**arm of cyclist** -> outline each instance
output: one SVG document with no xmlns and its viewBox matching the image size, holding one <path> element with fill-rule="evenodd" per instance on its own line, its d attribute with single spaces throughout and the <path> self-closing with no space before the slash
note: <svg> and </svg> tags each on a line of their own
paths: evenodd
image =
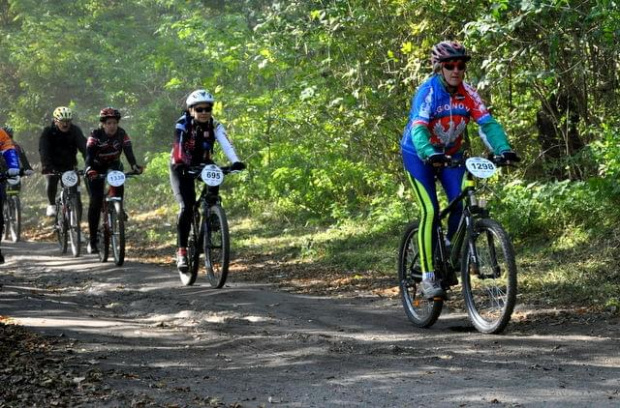
<svg viewBox="0 0 620 408">
<path fill-rule="evenodd" d="M 245 163 L 241 162 L 238 157 L 234 147 L 228 137 L 224 127 L 221 123 L 217 122 L 218 123 L 214 123 L 214 131 L 215 137 L 218 142 L 222 148 L 223 151 L 232 164 L 230 167 L 230 171 L 243 171 L 246 167 Z"/>
</svg>

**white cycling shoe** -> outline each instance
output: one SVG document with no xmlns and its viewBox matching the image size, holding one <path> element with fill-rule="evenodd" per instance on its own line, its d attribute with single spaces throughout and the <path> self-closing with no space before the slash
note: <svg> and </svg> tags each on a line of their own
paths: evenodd
<svg viewBox="0 0 620 408">
<path fill-rule="evenodd" d="M 46 211 L 46 216 L 49 217 L 54 217 L 56 214 L 56 206 L 54 205 L 48 205 Z"/>
</svg>

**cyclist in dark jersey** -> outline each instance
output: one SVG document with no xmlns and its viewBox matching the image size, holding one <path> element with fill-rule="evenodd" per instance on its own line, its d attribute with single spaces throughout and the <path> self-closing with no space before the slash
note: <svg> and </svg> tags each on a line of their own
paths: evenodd
<svg viewBox="0 0 620 408">
<path fill-rule="evenodd" d="M 460 194 L 465 171 L 463 167 L 444 167 L 452 158 L 461 158 L 464 150 L 464 138 L 467 125 L 472 118 L 479 126 L 479 133 L 488 149 L 495 154 L 500 155 L 507 161 L 520 161 L 518 155 L 512 151 L 502 126 L 492 117 L 475 89 L 463 81 L 467 63 L 471 58 L 463 45 L 454 41 L 443 41 L 432 47 L 431 58 L 434 74 L 418 88 L 413 98 L 408 121 L 401 142 L 404 167 L 408 172 L 415 196 L 420 208 L 420 223 L 418 240 L 420 251 L 420 258 L 423 275 L 422 288 L 425 295 L 429 298 L 446 295 L 435 277 L 432 259 L 433 243 L 433 226 L 439 209 L 435 181 L 436 168 L 442 168 L 439 172 L 439 178 L 449 201 Z M 456 230 L 462 210 L 461 205 L 449 215 L 447 236 L 449 240 Z"/>
<path fill-rule="evenodd" d="M 56 209 L 55 202 L 58 184 L 60 180 L 60 176 L 50 174 L 54 172 L 62 172 L 76 169 L 77 163 L 77 156 L 78 150 L 85 158 L 86 150 L 86 140 L 80 127 L 72 123 L 73 117 L 73 113 L 71 109 L 67 107 L 61 106 L 55 109 L 53 113 L 53 120 L 52 124 L 44 129 L 40 137 L 39 144 L 39 150 L 42 167 L 42 174 L 46 176 L 46 189 L 48 201 L 48 205 L 46 215 L 50 217 L 55 216 Z"/>
<path fill-rule="evenodd" d="M 228 159 L 233 163 L 231 167 L 232 170 L 243 170 L 246 166 L 239 159 L 232 144 L 227 136 L 224 126 L 212 118 L 212 111 L 215 100 L 212 94 L 201 89 L 191 93 L 186 101 L 188 110 L 177 120 L 175 128 L 173 149 L 171 153 L 170 174 L 171 186 L 176 199 L 180 206 L 177 224 L 177 268 L 182 272 L 188 272 L 187 246 L 193 208 L 196 198 L 194 176 L 187 174 L 187 167 L 212 162 L 211 157 L 216 141 L 221 146 Z"/>
<path fill-rule="evenodd" d="M 99 253 L 97 238 L 99 220 L 104 198 L 104 192 L 105 180 L 96 176 L 111 170 L 124 170 L 120 157 L 123 152 L 133 171 L 140 174 L 143 168 L 138 165 L 133 151 L 131 141 L 124 129 L 118 126 L 122 114 L 116 108 L 108 107 L 101 110 L 99 115 L 100 127 L 92 131 L 87 141 L 87 151 L 85 163 L 86 167 L 85 172 L 87 179 L 90 200 L 88 214 L 89 233 L 90 241 L 87 249 L 90 254 Z M 115 187 L 114 193 L 122 198 L 124 191 L 124 186 Z"/>
</svg>

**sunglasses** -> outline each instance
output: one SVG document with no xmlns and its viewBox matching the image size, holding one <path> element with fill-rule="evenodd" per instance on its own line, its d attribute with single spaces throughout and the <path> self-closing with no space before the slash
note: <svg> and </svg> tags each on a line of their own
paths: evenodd
<svg viewBox="0 0 620 408">
<path fill-rule="evenodd" d="M 205 107 L 200 107 L 194 108 L 194 111 L 197 113 L 203 113 L 207 112 L 207 113 L 212 111 L 213 107 L 211 106 L 207 106 Z"/>
<path fill-rule="evenodd" d="M 457 61 L 459 62 L 449 62 L 443 63 L 443 68 L 449 71 L 453 71 L 456 67 L 460 71 L 464 71 L 466 68 L 466 63 L 462 61 Z"/>
<path fill-rule="evenodd" d="M 58 120 L 56 121 L 58 124 L 67 125 L 71 123 L 71 120 Z"/>
</svg>

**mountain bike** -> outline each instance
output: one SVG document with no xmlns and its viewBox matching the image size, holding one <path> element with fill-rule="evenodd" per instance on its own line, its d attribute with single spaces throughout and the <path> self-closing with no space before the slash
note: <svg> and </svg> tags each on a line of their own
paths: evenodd
<svg viewBox="0 0 620 408">
<path fill-rule="evenodd" d="M 490 218 L 489 211 L 486 207 L 487 200 L 477 197 L 490 189 L 482 181 L 494 175 L 498 167 L 508 165 L 499 158 L 487 159 L 477 157 L 452 161 L 451 166 L 466 166 L 464 187 L 460 195 L 439 212 L 433 234 L 433 262 L 436 275 L 445 291 L 458 284 L 457 272 L 460 268 L 461 291 L 470 320 L 477 330 L 484 333 L 495 334 L 504 330 L 510 319 L 516 302 L 517 290 L 517 271 L 514 248 L 508 235 L 499 223 Z M 419 222 L 415 221 L 407 226 L 401 240 L 398 263 L 398 276 L 400 293 L 405 311 L 409 319 L 415 326 L 425 328 L 432 326 L 440 316 L 445 299 L 439 297 L 428 299 L 424 297 L 421 287 L 422 274 L 418 241 Z M 463 212 L 451 244 L 446 243 L 442 222 L 461 201 L 463 205 Z"/>
<path fill-rule="evenodd" d="M 189 286 L 195 283 L 201 263 L 204 262 L 205 270 L 210 285 L 215 288 L 221 288 L 225 284 L 228 273 L 230 253 L 230 241 L 228 224 L 226 214 L 221 202 L 221 197 L 213 193 L 209 188 L 219 186 L 224 180 L 224 176 L 239 171 L 233 171 L 228 167 L 219 167 L 213 164 L 191 167 L 188 172 L 203 181 L 201 192 L 193 208 L 193 214 L 188 243 L 188 272 L 179 271 L 180 279 L 184 285 Z"/>
<path fill-rule="evenodd" d="M 5 198 L 3 206 L 3 212 L 5 224 L 4 225 L 3 239 L 7 240 L 11 239 L 12 242 L 18 242 L 21 238 L 21 212 L 20 191 L 21 179 L 18 175 L 13 178 L 7 178 L 5 188 Z"/>
<path fill-rule="evenodd" d="M 101 212 L 100 223 L 98 227 L 98 241 L 101 245 L 99 253 L 99 258 L 101 262 L 107 262 L 110 252 L 110 245 L 111 247 L 115 265 L 120 266 L 124 263 L 126 249 L 125 230 L 125 222 L 127 218 L 124 208 L 123 198 L 116 195 L 116 189 L 124 184 L 127 178 L 135 176 L 142 173 L 132 172 L 124 172 L 116 170 L 112 170 L 105 174 L 96 176 L 105 179 L 107 186 L 105 193 Z"/>
<path fill-rule="evenodd" d="M 83 171 L 70 170 L 70 171 L 52 173 L 53 175 L 60 176 L 60 180 L 62 189 L 55 202 L 56 212 L 54 223 L 54 229 L 58 244 L 62 254 L 66 254 L 70 244 L 73 257 L 79 257 L 81 250 L 81 230 L 80 226 L 82 214 L 82 207 L 80 193 L 78 185 L 79 181 L 79 176 L 83 175 Z"/>
</svg>

